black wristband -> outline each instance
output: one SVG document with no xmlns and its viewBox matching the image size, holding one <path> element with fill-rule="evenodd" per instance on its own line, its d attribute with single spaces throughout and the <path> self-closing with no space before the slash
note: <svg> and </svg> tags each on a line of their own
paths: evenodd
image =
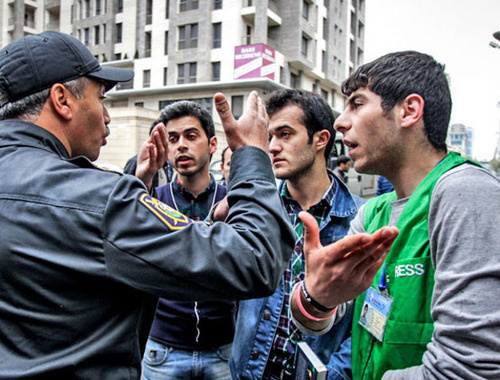
<svg viewBox="0 0 500 380">
<path fill-rule="evenodd" d="M 315 308 L 322 312 L 330 312 L 335 308 L 328 308 L 324 306 L 312 298 L 312 297 L 307 290 L 305 285 L 305 281 L 302 281 L 302 286 L 301 286 L 305 299 Z"/>
</svg>

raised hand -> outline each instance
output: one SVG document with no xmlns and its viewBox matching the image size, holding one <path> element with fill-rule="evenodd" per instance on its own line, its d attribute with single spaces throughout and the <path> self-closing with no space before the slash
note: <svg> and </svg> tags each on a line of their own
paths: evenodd
<svg viewBox="0 0 500 380">
<path fill-rule="evenodd" d="M 255 146 L 261 148 L 267 152 L 268 148 L 268 117 L 263 103 L 256 91 L 252 91 L 247 100 L 245 107 L 244 112 L 238 120 L 235 120 L 231 112 L 228 101 L 222 93 L 216 93 L 214 96 L 215 105 L 221 119 L 223 127 L 225 131 L 227 142 L 233 152 L 237 149 L 243 146 Z"/>
<path fill-rule="evenodd" d="M 168 143 L 164 123 L 159 123 L 154 128 L 149 138 L 142 145 L 137 158 L 137 166 L 135 174 L 137 178 L 141 179 L 148 189 L 151 190 L 153 177 L 164 164 L 167 160 L 167 153 Z"/>
<path fill-rule="evenodd" d="M 355 298 L 364 292 L 372 283 L 377 272 L 382 265 L 391 247 L 399 232 L 398 227 L 384 227 L 371 234 L 365 233 L 348 236 L 330 245 L 323 247 L 319 239 L 319 229 L 316 221 L 313 216 L 306 212 L 302 212 L 298 215 L 304 224 L 304 250 L 306 265 L 306 274 L 305 279 L 306 287 L 312 297 L 322 305 L 332 308 L 340 304 Z"/>
</svg>

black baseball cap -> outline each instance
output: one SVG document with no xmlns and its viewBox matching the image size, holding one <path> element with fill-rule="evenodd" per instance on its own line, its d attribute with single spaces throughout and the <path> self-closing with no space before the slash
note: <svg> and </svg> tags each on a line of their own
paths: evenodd
<svg viewBox="0 0 500 380">
<path fill-rule="evenodd" d="M 131 80 L 134 75 L 132 70 L 108 67 L 102 67 L 89 50 L 77 39 L 64 33 L 53 31 L 47 31 L 36 35 L 31 35 L 23 37 L 14 41 L 0 50 L 0 91 L 4 93 L 7 99 L 1 106 L 9 102 L 13 102 L 40 91 L 49 88 L 56 83 L 63 83 L 84 76 L 98 79 L 103 81 L 107 91 L 115 86 L 117 82 L 125 82 Z"/>
</svg>

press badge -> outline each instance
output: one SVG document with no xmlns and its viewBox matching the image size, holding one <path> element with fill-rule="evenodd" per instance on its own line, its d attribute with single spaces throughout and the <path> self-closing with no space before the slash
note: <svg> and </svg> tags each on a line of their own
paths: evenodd
<svg viewBox="0 0 500 380">
<path fill-rule="evenodd" d="M 379 341 L 382 342 L 384 337 L 385 329 L 393 300 L 387 292 L 382 292 L 377 289 L 370 287 L 367 292 L 358 323 Z"/>
</svg>

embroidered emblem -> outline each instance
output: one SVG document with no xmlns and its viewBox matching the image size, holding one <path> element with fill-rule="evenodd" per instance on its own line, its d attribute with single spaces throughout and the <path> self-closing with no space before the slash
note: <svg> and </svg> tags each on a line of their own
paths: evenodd
<svg viewBox="0 0 500 380">
<path fill-rule="evenodd" d="M 152 197 L 145 193 L 139 197 L 139 201 L 154 214 L 171 230 L 180 230 L 184 228 L 194 222 L 183 214 L 165 204 L 157 199 Z"/>
</svg>

